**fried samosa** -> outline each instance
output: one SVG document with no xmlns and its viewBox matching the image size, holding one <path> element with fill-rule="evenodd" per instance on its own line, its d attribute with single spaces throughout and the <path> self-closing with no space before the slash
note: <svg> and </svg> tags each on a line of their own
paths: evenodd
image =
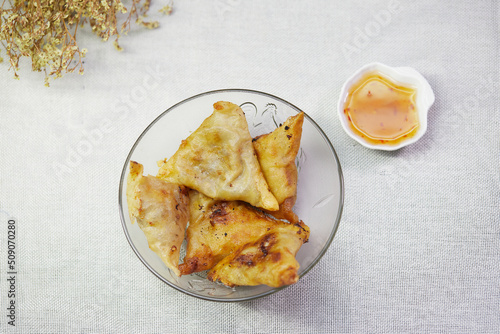
<svg viewBox="0 0 500 334">
<path fill-rule="evenodd" d="M 245 245 L 237 251 L 228 256 L 221 261 L 209 271 L 207 278 L 212 281 L 219 281 L 227 286 L 232 287 L 242 285 L 251 286 L 263 284 L 273 287 L 279 287 L 296 283 L 299 278 L 298 272 L 299 264 L 294 257 L 309 235 L 309 229 L 303 224 L 287 225 L 295 228 L 276 227 L 272 229 L 256 241 Z"/>
<path fill-rule="evenodd" d="M 271 191 L 279 203 L 279 210 L 275 212 L 268 212 L 278 219 L 287 219 L 292 223 L 296 223 L 300 220 L 292 210 L 295 203 L 297 190 L 297 182 L 298 176 L 295 159 L 299 150 L 302 132 L 302 127 L 305 113 L 301 112 L 296 115 L 288 118 L 282 125 L 272 132 L 255 138 L 253 144 L 263 173 L 269 185 Z"/>
<path fill-rule="evenodd" d="M 245 116 L 240 107 L 232 103 L 220 101 L 214 104 L 214 113 L 202 122 L 200 127 L 185 140 L 183 140 L 177 152 L 169 159 L 158 164 L 160 168 L 157 177 L 169 182 L 185 185 L 217 200 L 239 200 L 247 202 L 254 206 L 273 211 L 278 210 L 279 206 L 265 179 L 255 153 Z"/>
<path fill-rule="evenodd" d="M 186 226 L 189 218 L 189 201 L 188 190 L 186 187 L 164 181 L 152 176 L 143 176 L 143 166 L 136 162 L 130 161 L 130 170 L 127 181 L 127 187 L 126 194 L 130 218 L 132 223 L 136 220 L 139 226 L 144 233 L 148 242 L 150 249 L 160 257 L 167 267 L 171 269 L 176 275 L 180 276 L 180 272 L 178 268 L 179 260 L 179 252 L 184 238 Z"/>
<path fill-rule="evenodd" d="M 212 268 L 215 264 L 247 243 L 255 241 L 267 232 L 280 226 L 283 230 L 289 229 L 297 233 L 297 226 L 271 218 L 259 210 L 241 201 L 218 201 L 207 197 L 199 192 L 190 190 L 190 222 L 186 233 L 187 247 L 184 262 L 178 266 L 183 275 L 206 270 Z"/>
</svg>

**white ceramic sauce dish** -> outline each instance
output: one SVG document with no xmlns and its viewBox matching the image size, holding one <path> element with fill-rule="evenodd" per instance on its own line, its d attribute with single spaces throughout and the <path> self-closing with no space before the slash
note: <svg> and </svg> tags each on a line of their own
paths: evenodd
<svg viewBox="0 0 500 334">
<path fill-rule="evenodd" d="M 399 149 L 415 142 L 423 136 L 427 129 L 427 117 L 429 109 L 435 101 L 435 97 L 432 89 L 427 80 L 417 71 L 410 67 L 391 67 L 381 63 L 369 63 L 358 70 L 345 82 L 342 88 L 338 102 L 338 115 L 343 128 L 347 134 L 362 145 L 368 148 L 382 150 L 391 151 Z M 377 143 L 371 142 L 354 131 L 349 123 L 348 117 L 344 111 L 351 88 L 358 84 L 363 77 L 370 73 L 376 73 L 384 77 L 389 81 L 399 85 L 410 87 L 415 90 L 415 105 L 418 115 L 418 120 L 419 124 L 415 133 L 411 136 L 395 143 Z"/>
</svg>

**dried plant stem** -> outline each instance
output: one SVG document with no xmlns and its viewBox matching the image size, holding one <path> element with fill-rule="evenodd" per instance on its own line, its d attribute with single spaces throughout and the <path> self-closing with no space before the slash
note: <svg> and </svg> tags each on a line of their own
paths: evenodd
<svg viewBox="0 0 500 334">
<path fill-rule="evenodd" d="M 78 26 L 89 24 L 93 32 L 105 41 L 114 36 L 114 46 L 121 51 L 118 41 L 121 35 L 127 33 L 130 29 L 132 20 L 147 28 L 157 28 L 158 22 L 145 22 L 144 18 L 150 7 L 152 0 L 131 0 L 129 11 L 120 0 L 34 0 L 28 1 L 16 0 L 10 1 L 3 0 L 0 9 L 0 41 L 9 59 L 10 67 L 14 72 L 14 77 L 18 79 L 19 61 L 21 57 L 31 58 L 32 71 L 45 71 L 45 80 L 47 87 L 51 78 L 60 78 L 65 73 L 74 72 L 77 68 L 82 75 L 84 71 L 82 59 L 88 51 L 84 48 L 80 49 L 77 39 Z M 160 11 L 166 14 L 171 13 L 172 1 Z M 118 31 L 119 18 L 124 15 L 124 21 Z"/>
</svg>

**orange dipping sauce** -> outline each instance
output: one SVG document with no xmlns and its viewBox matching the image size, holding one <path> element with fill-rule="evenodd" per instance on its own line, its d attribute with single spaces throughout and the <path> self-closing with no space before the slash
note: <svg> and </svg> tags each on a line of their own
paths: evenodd
<svg viewBox="0 0 500 334">
<path fill-rule="evenodd" d="M 418 113 L 415 100 L 416 95 L 416 91 L 413 87 L 403 86 L 395 83 L 377 72 L 365 74 L 355 85 L 350 88 L 344 107 L 344 113 L 353 132 L 367 141 L 373 144 L 397 144 L 415 134 L 419 127 Z"/>
</svg>

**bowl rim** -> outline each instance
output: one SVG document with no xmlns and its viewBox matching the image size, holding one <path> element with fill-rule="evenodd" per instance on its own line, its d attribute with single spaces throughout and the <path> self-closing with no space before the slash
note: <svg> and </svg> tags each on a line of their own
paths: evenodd
<svg viewBox="0 0 500 334">
<path fill-rule="evenodd" d="M 204 300 L 219 302 L 239 302 L 252 300 L 270 295 L 283 289 L 289 287 L 287 286 L 273 289 L 253 296 L 240 298 L 226 298 L 222 299 L 215 297 L 210 297 L 199 295 L 195 293 L 184 289 L 170 282 L 161 275 L 153 268 L 149 264 L 142 256 L 131 239 L 126 224 L 126 220 L 124 216 L 124 203 L 122 203 L 123 191 L 123 186 L 126 179 L 129 161 L 137 146 L 141 140 L 149 130 L 153 126 L 163 117 L 179 106 L 192 100 L 203 96 L 220 93 L 228 92 L 235 93 L 239 92 L 255 94 L 269 97 L 277 100 L 299 112 L 303 111 L 291 103 L 281 98 L 271 94 L 260 91 L 240 88 L 228 88 L 208 91 L 194 95 L 174 104 L 159 115 L 147 126 L 135 141 L 125 160 L 120 179 L 118 195 L 118 207 L 123 231 L 129 244 L 136 255 L 145 266 L 158 278 L 172 288 L 193 297 Z M 343 210 L 344 202 L 344 179 L 339 158 L 333 146 L 327 136 L 315 121 L 308 115 L 304 112 L 305 116 L 321 135 L 329 147 L 337 163 L 337 170 L 339 177 L 340 190 L 339 203 L 339 209 L 335 218 L 334 227 L 324 247 L 314 260 L 299 277 L 299 279 L 306 275 L 319 261 L 324 255 L 329 248 L 335 236 L 339 226 Z"/>
<path fill-rule="evenodd" d="M 373 62 L 364 65 L 355 71 L 344 83 L 340 92 L 337 107 L 337 113 L 342 127 L 349 136 L 365 147 L 372 149 L 388 151 L 394 151 L 418 141 L 427 131 L 428 115 L 429 110 L 435 101 L 435 96 L 432 88 L 426 78 L 414 68 L 406 66 L 396 67 L 391 66 L 378 62 Z M 354 84 L 366 73 L 371 71 L 377 71 L 390 80 L 405 84 L 415 86 L 418 93 L 416 102 L 419 118 L 420 126 L 415 135 L 395 145 L 374 144 L 367 141 L 360 137 L 352 131 L 348 124 L 343 112 L 346 99 L 349 93 L 349 88 Z"/>
</svg>

